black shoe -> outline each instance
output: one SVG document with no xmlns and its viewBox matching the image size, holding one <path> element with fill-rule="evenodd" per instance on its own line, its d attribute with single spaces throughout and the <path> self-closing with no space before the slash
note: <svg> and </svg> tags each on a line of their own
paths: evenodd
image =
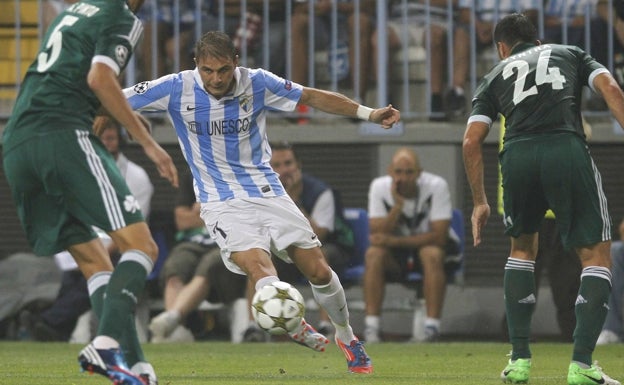
<svg viewBox="0 0 624 385">
<path fill-rule="evenodd" d="M 258 328 L 250 327 L 248 327 L 245 331 L 243 337 L 243 342 L 249 342 L 253 343 L 258 342 L 263 342 L 267 341 L 267 336 L 265 332 Z"/>
<path fill-rule="evenodd" d="M 434 122 L 443 122 L 449 120 L 444 110 L 443 103 L 443 99 L 442 94 L 436 93 L 431 95 L 431 114 L 429 117 L 429 121 Z"/>
<path fill-rule="evenodd" d="M 69 339 L 64 335 L 51 326 L 46 323 L 42 320 L 38 320 L 33 326 L 32 332 L 35 340 L 45 342 L 62 341 L 66 341 Z"/>
<path fill-rule="evenodd" d="M 20 339 L 31 340 L 43 342 L 67 341 L 69 337 L 53 326 L 49 325 L 39 314 L 33 313 L 27 310 L 25 310 L 20 313 Z"/>
<path fill-rule="evenodd" d="M 445 103 L 446 101 L 446 107 L 448 114 L 452 117 L 463 117 L 466 112 L 466 99 L 465 95 L 461 95 L 457 93 L 454 89 L 450 89 L 447 93 Z"/>
</svg>

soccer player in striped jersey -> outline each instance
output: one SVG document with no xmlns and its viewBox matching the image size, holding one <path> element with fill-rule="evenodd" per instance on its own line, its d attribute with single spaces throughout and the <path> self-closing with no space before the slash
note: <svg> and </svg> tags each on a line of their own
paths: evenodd
<svg viewBox="0 0 624 385">
<path fill-rule="evenodd" d="M 481 231 L 489 216 L 490 210 L 484 188 L 482 145 L 491 125 L 499 113 L 505 117 L 506 127 L 503 147 L 499 156 L 501 167 L 505 232 L 510 236 L 511 250 L 505 267 L 504 280 L 505 305 L 512 352 L 511 358 L 500 376 L 505 383 L 528 383 L 531 366 L 531 354 L 529 343 L 531 318 L 536 302 L 534 268 L 538 243 L 538 230 L 547 209 L 552 209 L 565 247 L 575 249 L 582 263 L 581 281 L 575 305 L 576 325 L 574 332 L 574 348 L 568 370 L 568 385 L 621 384 L 605 374 L 592 360 L 592 354 L 607 313 L 611 284 L 610 258 L 611 224 L 600 175 L 589 153 L 580 111 L 582 88 L 587 85 L 603 97 L 617 121 L 624 126 L 624 94 L 609 71 L 578 47 L 554 44 L 541 45 L 536 39 L 536 29 L 524 14 L 512 14 L 502 19 L 495 28 L 494 37 L 500 61 L 483 79 L 476 90 L 463 142 L 464 162 L 473 197 L 472 229 L 475 247 L 481 243 Z"/>
<path fill-rule="evenodd" d="M 196 68 L 138 84 L 123 91 L 134 110 L 167 112 L 176 132 L 184 156 L 193 175 L 196 196 L 201 205 L 201 216 L 213 238 L 218 242 L 225 265 L 232 271 L 247 275 L 257 289 L 280 279 L 271 261 L 271 251 L 287 262 L 294 262 L 310 282 L 316 300 L 328 313 L 336 329 L 336 342 L 346 355 L 350 372 L 372 373 L 372 364 L 361 343 L 353 333 L 343 288 L 337 276 L 327 264 L 320 248 L 320 243 L 309 222 L 287 194 L 276 172 L 270 167 L 271 151 L 267 137 L 266 111 L 293 111 L 299 102 L 325 112 L 375 122 L 387 129 L 399 120 L 400 112 L 391 106 L 377 109 L 368 108 L 340 94 L 302 86 L 279 77 L 265 70 L 239 67 L 237 54 L 230 38 L 222 32 L 208 32 L 196 43 Z M 328 340 L 305 322 L 290 335 L 295 340 L 319 351 L 324 350 Z"/>
<path fill-rule="evenodd" d="M 70 6 L 54 20 L 44 37 L 37 57 L 28 69 L 3 136 L 3 166 L 28 240 L 36 254 L 49 256 L 68 249 L 87 279 L 92 307 L 100 320 L 97 336 L 78 356 L 82 369 L 104 375 L 116 384 L 132 385 L 157 384 L 154 370 L 145 360 L 138 339 L 134 322 L 134 308 L 159 252 L 135 198 L 131 193 L 112 157 L 92 131 L 95 113 L 101 106 L 121 123 L 139 143 L 162 175 L 177 186 L 177 172 L 171 158 L 150 135 L 139 118 L 124 99 L 117 77 L 127 64 L 142 33 L 141 21 L 134 15 L 144 0 L 83 0 Z M 123 254 L 114 271 L 109 255 L 91 226 L 106 230 Z"/>
</svg>

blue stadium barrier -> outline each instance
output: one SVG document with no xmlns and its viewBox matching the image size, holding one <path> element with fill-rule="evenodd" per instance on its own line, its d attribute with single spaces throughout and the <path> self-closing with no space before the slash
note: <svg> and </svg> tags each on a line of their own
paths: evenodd
<svg viewBox="0 0 624 385">
<path fill-rule="evenodd" d="M 363 275 L 364 271 L 364 257 L 369 244 L 369 226 L 367 210 L 360 208 L 345 208 L 343 212 L 346 221 L 352 229 L 354 234 L 354 254 L 348 266 L 342 275 L 343 281 L 350 282 L 358 282 Z"/>
</svg>

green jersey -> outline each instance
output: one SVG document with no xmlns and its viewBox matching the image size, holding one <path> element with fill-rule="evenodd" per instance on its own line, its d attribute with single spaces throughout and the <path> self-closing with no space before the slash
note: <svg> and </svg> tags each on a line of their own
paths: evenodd
<svg viewBox="0 0 624 385">
<path fill-rule="evenodd" d="M 124 69 L 142 33 L 143 28 L 141 22 L 129 9 L 123 0 L 83 0 L 71 6 L 57 17 L 50 26 L 43 39 L 37 57 L 27 71 L 12 113 L 3 135 L 3 143 L 5 153 L 26 140 L 40 134 L 53 131 L 71 129 L 91 130 L 94 117 L 100 103 L 86 81 L 92 62 L 99 62 L 107 65 L 118 73 Z"/>
<path fill-rule="evenodd" d="M 587 85 L 593 88 L 593 80 L 596 75 L 607 71 L 603 66 L 578 47 L 565 45 L 549 44 L 536 46 L 532 44 L 521 44 L 514 48 L 510 57 L 501 61 L 483 78 L 476 90 L 470 120 L 485 120 L 494 121 L 499 113 L 505 117 L 506 130 L 504 138 L 505 142 L 518 136 L 540 134 L 546 132 L 573 132 L 584 138 L 580 109 L 582 88 Z"/>
</svg>

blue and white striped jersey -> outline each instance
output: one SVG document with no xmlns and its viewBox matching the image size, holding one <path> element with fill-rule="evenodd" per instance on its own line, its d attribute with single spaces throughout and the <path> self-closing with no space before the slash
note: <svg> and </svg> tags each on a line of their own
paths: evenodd
<svg viewBox="0 0 624 385">
<path fill-rule="evenodd" d="M 195 192 L 198 202 L 202 203 L 240 198 L 281 196 L 286 194 L 277 174 L 270 166 L 271 151 L 266 132 L 266 110 L 293 111 L 302 94 L 302 86 L 279 77 L 265 70 L 237 67 L 234 74 L 236 84 L 232 93 L 218 100 L 206 92 L 197 69 L 164 76 L 156 80 L 139 83 L 130 88 L 124 89 L 124 93 L 133 109 L 143 111 L 166 111 L 176 131 L 180 147 L 193 175 Z"/>
</svg>

